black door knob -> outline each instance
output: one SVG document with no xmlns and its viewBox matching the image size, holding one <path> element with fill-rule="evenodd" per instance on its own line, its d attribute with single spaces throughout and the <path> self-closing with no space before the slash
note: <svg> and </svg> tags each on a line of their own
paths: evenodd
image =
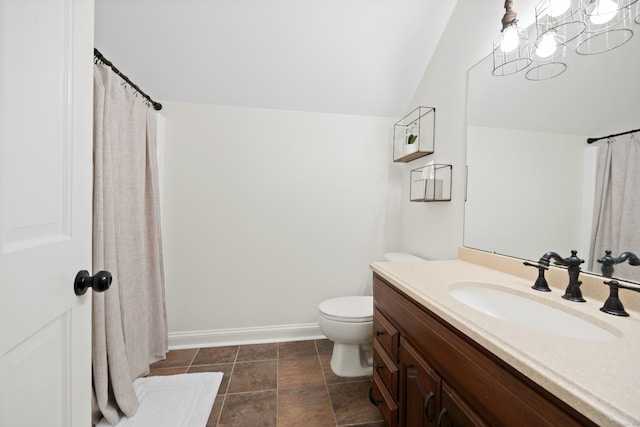
<svg viewBox="0 0 640 427">
<path fill-rule="evenodd" d="M 92 287 L 95 292 L 104 292 L 111 286 L 112 280 L 112 276 L 110 272 L 106 271 L 100 271 L 93 276 L 90 276 L 87 270 L 80 270 L 76 276 L 74 283 L 74 291 L 77 296 L 85 294 L 88 288 Z"/>
</svg>

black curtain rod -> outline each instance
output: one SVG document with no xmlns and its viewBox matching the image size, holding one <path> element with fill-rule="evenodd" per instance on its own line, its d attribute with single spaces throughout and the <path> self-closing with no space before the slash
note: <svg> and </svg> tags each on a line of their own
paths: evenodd
<svg viewBox="0 0 640 427">
<path fill-rule="evenodd" d="M 590 144 L 599 140 L 606 139 L 633 133 L 640 132 L 640 129 L 634 129 L 636 130 L 632 130 L 625 132 L 610 135 L 597 138 L 588 138 L 586 143 Z"/>
<path fill-rule="evenodd" d="M 125 75 L 122 73 L 94 47 L 94 58 L 98 61 L 104 64 L 112 69 L 112 71 L 122 78 L 126 82 L 138 93 L 150 103 L 156 111 L 162 110 L 162 105 L 159 103 L 154 101 L 136 85 Z"/>
</svg>

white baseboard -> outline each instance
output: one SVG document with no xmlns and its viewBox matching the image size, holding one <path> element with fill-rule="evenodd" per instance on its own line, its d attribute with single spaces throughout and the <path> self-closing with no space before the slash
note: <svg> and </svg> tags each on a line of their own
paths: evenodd
<svg viewBox="0 0 640 427">
<path fill-rule="evenodd" d="M 312 323 L 308 324 L 299 324 L 246 328 L 219 329 L 215 330 L 175 332 L 170 332 L 168 337 L 169 341 L 169 349 L 173 350 L 190 348 L 211 347 L 252 344 L 319 339 L 327 338 L 321 333 L 318 323 Z"/>
</svg>

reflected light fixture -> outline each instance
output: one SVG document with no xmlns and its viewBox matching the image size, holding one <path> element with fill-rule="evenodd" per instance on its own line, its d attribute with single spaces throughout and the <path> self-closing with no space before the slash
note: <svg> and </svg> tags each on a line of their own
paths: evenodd
<svg viewBox="0 0 640 427">
<path fill-rule="evenodd" d="M 640 0 L 583 0 L 584 4 L 583 8 L 586 16 L 591 22 L 597 25 L 600 25 L 610 21 L 616 17 L 617 13 L 625 9 L 629 9 L 632 5 L 636 4 Z"/>
<path fill-rule="evenodd" d="M 577 38 L 586 28 L 583 18 L 581 0 L 541 0 L 535 8 L 536 21 L 535 25 L 536 33 L 535 48 L 531 53 L 532 65 L 525 75 L 528 80 L 545 80 L 556 77 L 566 71 L 567 67 L 565 62 L 566 48 L 567 43 Z"/>
<path fill-rule="evenodd" d="M 617 13 L 623 9 L 627 8 L 639 0 L 589 0 L 585 2 L 585 7 L 584 9 L 585 13 L 591 22 L 597 25 L 601 25 L 610 21 L 616 17 Z"/>
<path fill-rule="evenodd" d="M 615 18 L 618 8 L 616 4 L 611 0 L 600 0 L 596 2 L 591 2 L 590 6 L 590 10 L 589 19 L 593 24 L 598 25 L 604 24 Z"/>
<path fill-rule="evenodd" d="M 526 30 L 518 27 L 517 13 L 512 8 L 513 4 L 513 0 L 506 0 L 504 5 L 505 13 L 502 19 L 502 28 L 501 33 L 498 38 L 494 41 L 493 48 L 493 70 L 492 74 L 496 76 L 504 76 L 516 73 L 528 67 L 531 63 L 529 48 L 528 34 Z"/>
<path fill-rule="evenodd" d="M 554 54 L 557 50 L 560 44 L 557 38 L 557 34 L 553 31 L 550 31 L 543 34 L 540 39 L 537 43 L 536 51 L 536 55 L 541 58 L 546 58 Z"/>
<path fill-rule="evenodd" d="M 584 7 L 585 23 L 587 27 L 577 44 L 576 52 L 581 55 L 588 55 L 597 54 L 609 51 L 618 47 L 629 41 L 633 35 L 631 11 L 631 6 L 639 0 L 584 0 Z"/>
<path fill-rule="evenodd" d="M 542 36 L 537 42 L 537 48 L 531 53 L 532 63 L 525 75 L 526 79 L 535 81 L 551 79 L 560 75 L 568 68 L 565 62 L 566 48 L 557 38 L 557 33 L 550 31 L 542 35 Z"/>
<path fill-rule="evenodd" d="M 571 6 L 571 0 L 556 0 L 552 2 L 552 9 L 550 12 L 552 17 L 558 17 L 563 15 Z"/>
<path fill-rule="evenodd" d="M 536 31 L 537 35 L 535 44 L 537 48 L 541 43 L 549 45 L 554 40 L 559 45 L 564 45 L 576 39 L 585 31 L 586 27 L 584 20 L 582 4 L 582 0 L 543 0 L 535 7 L 536 25 Z M 553 39 L 548 34 L 553 32 Z"/>
</svg>

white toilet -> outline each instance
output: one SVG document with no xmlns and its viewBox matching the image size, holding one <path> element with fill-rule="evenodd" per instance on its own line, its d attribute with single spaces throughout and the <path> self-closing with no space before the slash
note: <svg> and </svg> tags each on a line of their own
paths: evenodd
<svg viewBox="0 0 640 427">
<path fill-rule="evenodd" d="M 322 333 L 334 343 L 331 361 L 331 368 L 336 375 L 343 377 L 351 377 L 371 375 L 372 371 L 371 365 L 372 352 L 373 296 L 347 296 L 326 300 L 319 304 L 319 326 Z"/>
<path fill-rule="evenodd" d="M 319 326 L 322 333 L 334 343 L 331 361 L 331 368 L 336 375 L 343 377 L 367 376 L 372 374 L 373 310 L 373 296 L 347 296 L 330 299 L 319 303 Z M 396 252 L 383 255 L 386 261 L 422 261 L 422 259 L 409 254 Z"/>
</svg>

